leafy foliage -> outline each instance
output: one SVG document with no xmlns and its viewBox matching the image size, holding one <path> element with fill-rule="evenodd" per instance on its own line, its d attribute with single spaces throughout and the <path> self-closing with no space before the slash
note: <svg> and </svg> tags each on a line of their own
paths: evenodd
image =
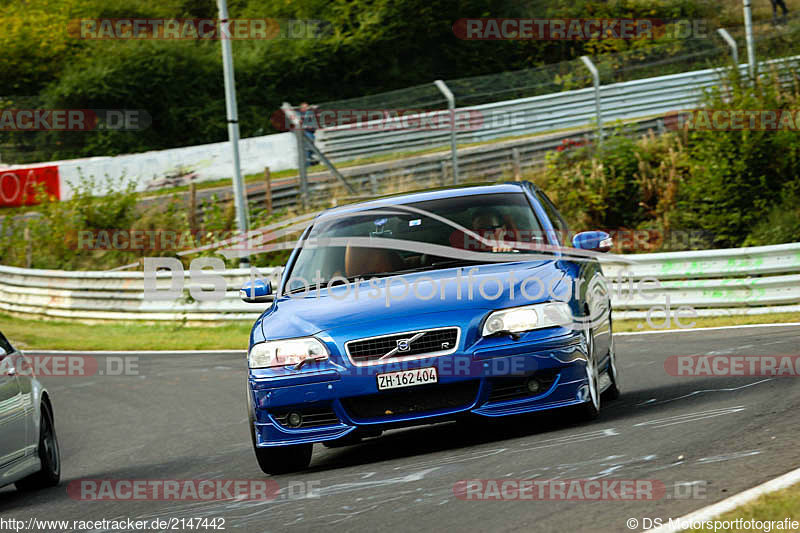
<svg viewBox="0 0 800 533">
<path fill-rule="evenodd" d="M 546 3 L 536 0 L 522 4 L 506 0 L 410 0 L 402 2 L 391 0 L 241 0 L 228 2 L 232 18 L 312 19 L 326 21 L 318 39 L 235 40 L 233 46 L 242 136 L 249 136 L 274 132 L 268 118 L 284 101 L 326 102 L 430 83 L 436 79 L 451 79 L 527 69 L 604 51 L 607 41 L 469 41 L 457 39 L 452 30 L 453 21 L 466 16 L 503 17 L 696 17 L 710 10 L 691 0 L 669 0 L 655 4 L 640 0 L 594 1 Z M 182 0 L 168 4 L 145 0 L 124 0 L 110 4 L 101 0 L 31 0 L 0 5 L 0 22 L 5 30 L 0 37 L 0 94 L 11 101 L 0 106 L 17 107 L 24 98 L 33 108 L 144 109 L 153 117 L 152 126 L 141 132 L 100 131 L 5 135 L 0 140 L 15 147 L 3 154 L 21 161 L 115 154 L 223 141 L 226 132 L 219 42 L 182 40 L 143 41 L 83 40 L 71 37 L 67 28 L 81 18 L 218 17 L 214 0 Z M 650 45 L 650 40 L 616 41 L 613 52 Z M 558 80 L 566 88 L 576 84 L 570 73 L 559 73 Z"/>
</svg>

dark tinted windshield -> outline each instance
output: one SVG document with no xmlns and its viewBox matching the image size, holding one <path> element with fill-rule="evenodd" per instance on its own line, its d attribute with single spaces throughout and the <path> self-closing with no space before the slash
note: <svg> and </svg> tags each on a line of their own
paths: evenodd
<svg viewBox="0 0 800 533">
<path fill-rule="evenodd" d="M 541 227 L 524 193 L 498 193 L 447 198 L 402 205 L 390 205 L 376 209 L 327 217 L 317 223 L 306 240 L 291 274 L 292 278 L 312 279 L 317 275 L 326 281 L 338 275 L 347 278 L 441 268 L 476 262 L 465 260 L 463 250 L 498 253 L 523 253 L 531 251 L 519 246 L 519 243 L 542 243 Z M 447 252 L 437 248 L 434 252 L 425 244 L 448 248 Z"/>
</svg>

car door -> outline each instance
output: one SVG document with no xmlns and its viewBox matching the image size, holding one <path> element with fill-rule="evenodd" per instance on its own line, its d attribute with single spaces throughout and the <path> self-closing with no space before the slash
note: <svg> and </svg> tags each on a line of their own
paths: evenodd
<svg viewBox="0 0 800 533">
<path fill-rule="evenodd" d="M 20 386 L 18 372 L 18 365 L 21 354 L 15 350 L 0 332 L 0 473 L 12 463 L 23 456 L 27 441 L 27 424 L 23 394 Z"/>
</svg>

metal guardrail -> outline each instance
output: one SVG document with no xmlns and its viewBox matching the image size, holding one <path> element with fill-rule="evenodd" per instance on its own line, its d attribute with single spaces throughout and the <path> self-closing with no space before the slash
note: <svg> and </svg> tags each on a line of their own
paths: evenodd
<svg viewBox="0 0 800 533">
<path fill-rule="evenodd" d="M 231 269 L 218 273 L 225 278 L 227 290 L 224 299 L 217 301 L 197 301 L 188 296 L 191 287 L 211 287 L 210 285 L 193 282 L 189 270 L 184 273 L 184 298 L 171 300 L 147 300 L 144 296 L 144 272 L 100 271 L 74 272 L 70 271 L 26 269 L 14 267 L 0 266 L 0 311 L 44 317 L 103 321 L 108 320 L 188 321 L 207 322 L 252 319 L 258 316 L 257 305 L 243 303 L 239 297 L 239 289 L 250 277 L 250 269 Z M 160 290 L 170 288 L 169 273 L 159 272 L 156 277 L 156 288 Z M 260 268 L 260 272 L 276 283 L 280 276 L 281 268 Z"/>
<path fill-rule="evenodd" d="M 640 135 L 651 129 L 661 134 L 665 128 L 662 118 L 641 118 L 698 107 L 703 90 L 719 84 L 721 68 L 695 71 L 601 86 L 601 108 L 605 123 L 624 120 L 629 135 Z M 457 136 L 460 143 L 481 142 L 493 139 L 587 125 L 595 118 L 594 88 L 587 88 L 460 109 L 479 110 L 483 115 L 482 126 L 470 131 L 458 131 Z M 458 149 L 460 181 L 493 181 L 512 178 L 515 168 L 523 173 L 542 164 L 548 151 L 554 150 L 566 139 L 583 139 L 588 142 L 596 133 L 590 126 L 566 131 Z M 399 160 L 341 168 L 341 174 L 356 189 L 372 196 L 454 183 L 450 151 L 444 151 L 407 157 Z M 332 160 L 351 159 L 355 157 L 396 151 L 429 149 L 438 145 L 445 147 L 450 139 L 450 131 L 388 129 L 384 131 L 355 130 L 341 126 L 317 131 L 317 144 Z M 328 205 L 337 188 L 342 188 L 330 172 L 318 172 L 308 174 L 310 205 Z M 288 179 L 272 186 L 272 205 L 276 208 L 294 208 L 301 205 L 299 180 Z M 800 55 L 761 62 L 762 70 L 776 64 L 785 84 L 794 83 L 786 68 L 800 61 Z M 249 199 L 257 206 L 265 206 L 265 189 L 257 187 Z M 741 64 L 738 69 L 746 75 L 747 65 Z M 517 116 L 513 124 L 507 120 Z"/>
<path fill-rule="evenodd" d="M 524 172 L 542 165 L 548 152 L 556 149 L 566 139 L 590 141 L 594 131 L 588 128 L 499 142 L 481 146 L 459 148 L 459 166 L 461 181 L 495 181 L 513 178 L 515 159 L 520 171 Z M 386 162 L 339 168 L 340 172 L 352 186 L 363 194 L 374 196 L 408 190 L 453 184 L 452 167 L 449 151 L 442 151 Z M 346 194 L 337 179 L 328 172 L 316 172 L 308 174 L 310 201 L 311 205 L 329 205 L 334 192 L 337 188 Z M 298 177 L 279 181 L 272 184 L 272 204 L 275 209 L 300 207 L 300 186 Z M 665 129 L 661 118 L 637 121 L 626 125 L 626 132 L 630 135 L 641 135 L 652 129 L 659 133 Z M 249 190 L 248 198 L 257 208 L 265 205 L 265 188 L 259 185 Z"/>
<path fill-rule="evenodd" d="M 673 311 L 682 305 L 690 305 L 701 315 L 754 314 L 773 312 L 800 312 L 800 243 L 750 248 L 630 255 L 626 257 L 635 261 L 633 265 L 606 264 L 604 270 L 612 285 L 612 305 L 615 318 L 641 318 L 654 306 L 664 306 L 668 294 Z M 238 294 L 239 287 L 251 277 L 249 269 L 233 269 L 218 273 L 225 278 L 227 289 L 224 299 L 217 301 L 195 301 L 188 297 L 176 300 L 145 300 L 144 295 L 144 272 L 74 272 L 28 269 L 0 266 L 0 311 L 41 317 L 89 320 L 127 320 L 213 322 L 255 319 L 266 306 L 240 302 Z M 662 287 L 651 292 L 654 298 L 626 294 L 618 276 L 625 271 L 631 272 L 630 277 L 640 282 L 649 277 L 658 279 Z M 281 268 L 262 268 L 261 273 L 276 284 L 281 272 Z M 170 282 L 168 273 L 158 273 L 156 288 L 167 289 Z M 192 280 L 187 270 L 184 289 L 205 286 Z"/>
<path fill-rule="evenodd" d="M 699 316 L 712 316 L 721 312 L 755 314 L 766 312 L 800 312 L 800 243 L 745 248 L 633 255 L 628 257 L 637 263 L 632 267 L 613 265 L 604 266 L 604 272 L 611 281 L 617 297 L 612 297 L 612 306 L 620 318 L 636 318 L 645 316 L 645 309 L 664 304 L 668 295 L 672 311 L 681 306 L 689 306 L 697 310 Z M 628 270 L 633 271 L 631 278 L 637 280 L 639 288 L 644 286 L 640 283 L 647 278 L 657 280 L 660 288 L 650 291 L 655 298 L 650 299 L 647 291 L 626 292 L 624 272 Z"/>
<path fill-rule="evenodd" d="M 480 142 L 505 137 L 523 135 L 584 126 L 596 121 L 595 88 L 581 89 L 455 109 L 469 119 L 456 133 L 458 143 Z M 654 77 L 600 86 L 600 105 L 604 123 L 635 119 L 694 108 L 700 104 L 703 90 L 718 84 L 724 69 L 713 68 L 663 76 Z M 398 126 L 389 128 L 392 122 L 387 121 L 382 129 L 375 128 L 373 123 L 368 123 L 359 130 L 345 125 L 318 130 L 316 143 L 332 161 L 341 161 L 383 153 L 415 150 L 446 145 L 450 142 L 449 111 L 435 113 L 441 118 L 434 123 L 447 125 L 447 129 L 411 129 Z M 761 69 L 774 65 L 782 69 L 798 61 L 799 56 L 761 62 Z M 740 64 L 739 68 L 742 75 L 747 76 L 747 64 Z M 408 122 L 415 117 L 404 117 Z"/>
</svg>

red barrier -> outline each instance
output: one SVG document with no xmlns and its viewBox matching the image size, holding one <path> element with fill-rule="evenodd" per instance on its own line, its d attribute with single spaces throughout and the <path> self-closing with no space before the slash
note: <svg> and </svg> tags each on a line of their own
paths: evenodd
<svg viewBox="0 0 800 533">
<path fill-rule="evenodd" d="M 32 205 L 37 203 L 37 186 L 43 186 L 45 192 L 51 197 L 60 200 L 59 173 L 58 166 L 41 166 L 41 167 L 0 170 L 0 207 Z"/>
</svg>

